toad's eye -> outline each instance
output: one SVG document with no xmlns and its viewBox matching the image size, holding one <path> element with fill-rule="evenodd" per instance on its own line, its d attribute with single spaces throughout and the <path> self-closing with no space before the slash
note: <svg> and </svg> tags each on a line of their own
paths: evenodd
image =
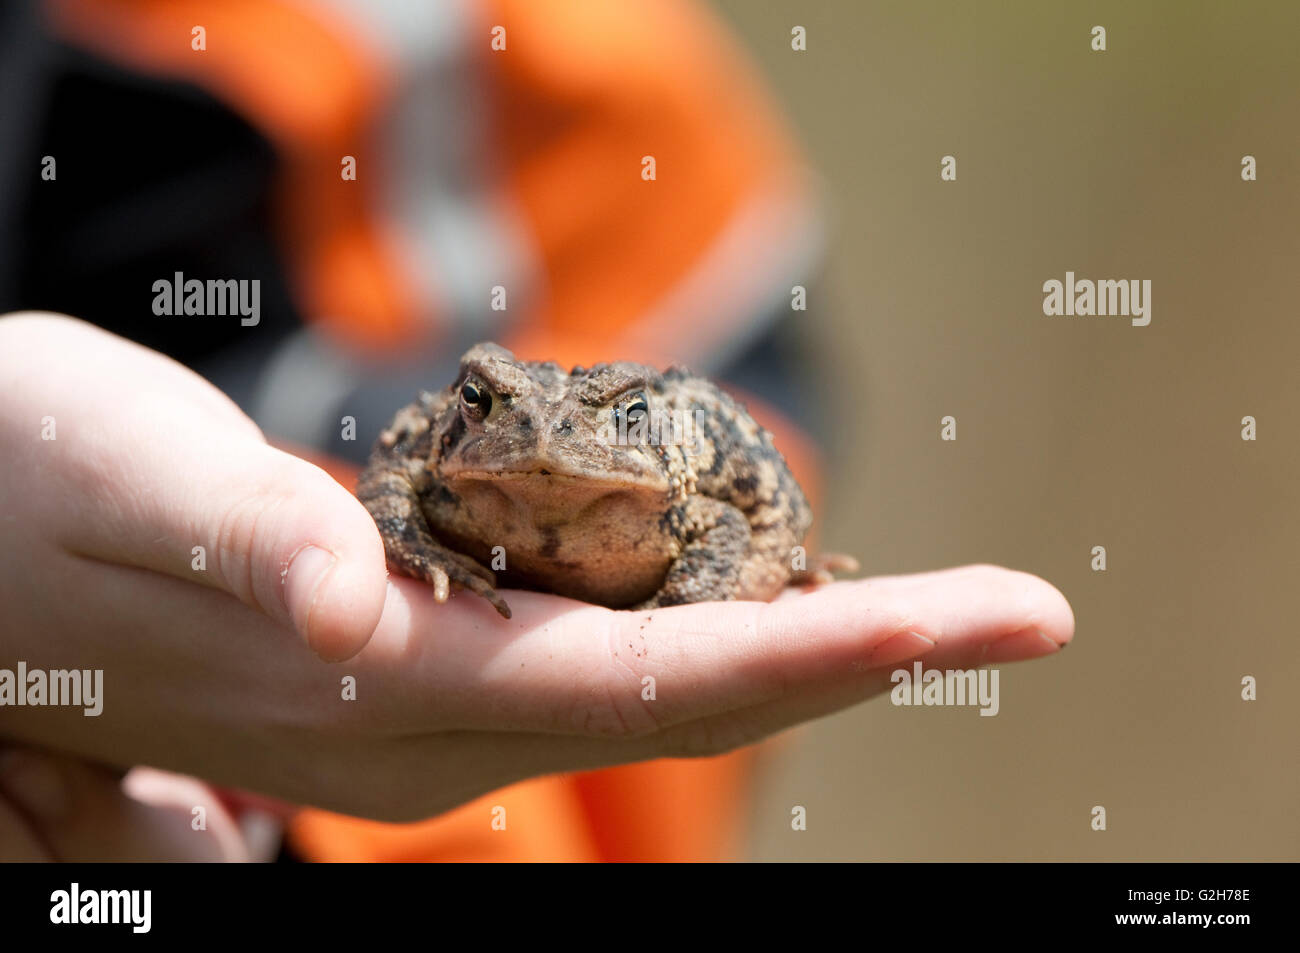
<svg viewBox="0 0 1300 953">
<path fill-rule="evenodd" d="M 614 419 L 617 424 L 622 424 L 625 420 L 628 425 L 633 425 L 645 419 L 649 411 L 648 403 L 643 393 L 638 392 L 631 395 L 614 410 Z"/>
<path fill-rule="evenodd" d="M 466 380 L 462 386 L 460 396 L 462 407 L 467 415 L 476 420 L 480 420 L 486 417 L 491 408 L 492 402 L 491 396 L 486 390 L 470 380 Z"/>
<path fill-rule="evenodd" d="M 625 413 L 629 423 L 635 423 L 643 418 L 647 415 L 649 410 L 647 401 L 643 393 L 639 392 L 631 396 L 626 405 L 625 409 Z"/>
</svg>

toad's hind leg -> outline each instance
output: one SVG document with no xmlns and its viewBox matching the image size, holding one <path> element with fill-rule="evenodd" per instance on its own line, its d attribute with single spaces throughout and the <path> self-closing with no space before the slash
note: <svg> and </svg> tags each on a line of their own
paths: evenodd
<svg viewBox="0 0 1300 953">
<path fill-rule="evenodd" d="M 389 564 L 403 574 L 429 583 L 433 588 L 435 601 L 446 602 L 452 586 L 474 592 L 490 602 L 503 617 L 511 618 L 511 611 L 506 603 L 495 591 L 496 575 L 471 557 L 448 548 L 435 539 L 420 508 L 417 494 L 407 474 L 397 469 L 371 469 L 364 474 L 358 496 L 378 525 Z"/>
<path fill-rule="evenodd" d="M 790 586 L 825 585 L 834 581 L 834 573 L 841 572 L 853 573 L 859 571 L 860 567 L 857 559 L 847 554 L 835 553 L 823 553 L 809 558 L 809 565 L 804 569 L 792 571 L 789 582 Z"/>
<path fill-rule="evenodd" d="M 740 511 L 727 503 L 707 498 L 696 497 L 670 511 L 666 517 L 672 531 L 684 536 L 684 546 L 670 566 L 659 590 L 649 599 L 635 607 L 640 609 L 662 607 L 708 601 L 735 599 L 739 597 L 746 564 L 750 554 L 751 534 L 748 522 Z"/>
</svg>

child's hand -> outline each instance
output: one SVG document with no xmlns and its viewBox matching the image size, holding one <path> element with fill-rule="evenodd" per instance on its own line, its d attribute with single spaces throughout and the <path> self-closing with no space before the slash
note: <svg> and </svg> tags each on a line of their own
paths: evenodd
<svg viewBox="0 0 1300 953">
<path fill-rule="evenodd" d="M 0 618 L 0 657 L 38 667 L 103 669 L 103 714 L 35 707 L 6 709 L 5 731 L 17 740 L 124 767 L 147 764 L 300 803 L 387 820 L 425 818 L 524 777 L 660 757 L 719 753 L 885 692 L 892 669 L 924 654 L 928 667 L 952 668 L 1032 658 L 1053 652 L 1073 635 L 1073 615 L 1061 594 L 1038 578 L 990 566 L 835 584 L 808 593 L 790 592 L 774 603 L 706 603 L 642 612 L 619 612 L 539 593 L 512 593 L 513 620 L 503 620 L 482 600 L 461 596 L 439 605 L 428 586 L 396 576 L 387 582 L 379 533 L 361 505 L 319 469 L 266 446 L 256 428 L 217 391 L 173 362 L 79 322 L 40 316 L 0 319 Z M 316 587 L 326 564 L 294 561 L 310 543 L 338 559 Z M 206 547 L 206 571 L 192 568 L 194 546 Z M 40 440 L 45 417 L 54 417 L 57 440 Z M 302 640 L 323 656 L 349 661 L 327 666 Z"/>
</svg>

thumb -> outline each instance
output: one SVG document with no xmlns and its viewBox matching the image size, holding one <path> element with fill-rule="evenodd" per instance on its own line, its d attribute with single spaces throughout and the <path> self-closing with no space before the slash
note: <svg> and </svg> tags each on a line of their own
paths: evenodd
<svg viewBox="0 0 1300 953">
<path fill-rule="evenodd" d="M 352 657 L 366 645 L 381 617 L 387 589 L 387 573 L 383 545 L 373 519 L 359 501 L 319 467 L 274 448 L 259 446 L 255 455 L 264 480 L 251 495 L 215 491 L 207 507 L 198 512 L 197 533 L 216 543 L 215 583 L 273 618 L 291 625 L 315 652 L 329 662 Z"/>
<path fill-rule="evenodd" d="M 63 550 L 108 562 L 141 567 L 223 590 L 294 630 L 324 659 L 348 658 L 365 646 L 378 622 L 386 594 L 385 553 L 376 526 L 360 503 L 318 467 L 267 445 L 255 425 L 212 385 L 177 363 L 71 318 L 28 314 L 0 319 L 0 460 L 0 497 L 14 522 L 7 531 L 28 535 L 33 545 L 53 539 Z M 43 439 L 29 422 L 58 417 L 58 439 Z"/>
<path fill-rule="evenodd" d="M 65 548 L 96 558 L 143 567 L 225 591 L 273 619 L 294 629 L 319 656 L 331 662 L 349 658 L 364 648 L 380 619 L 388 586 L 383 545 L 374 522 L 359 501 L 321 469 L 244 433 L 226 431 L 214 437 L 180 436 L 167 441 L 136 442 L 133 453 L 116 453 L 64 471 L 76 484 L 68 498 L 81 501 L 78 524 L 61 535 Z"/>
</svg>

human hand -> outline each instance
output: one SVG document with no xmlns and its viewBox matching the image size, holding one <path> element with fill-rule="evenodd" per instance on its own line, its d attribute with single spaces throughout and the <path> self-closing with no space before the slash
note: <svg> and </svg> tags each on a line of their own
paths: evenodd
<svg viewBox="0 0 1300 953">
<path fill-rule="evenodd" d="M 178 861 L 243 862 L 272 860 L 279 848 L 283 810 L 274 805 L 228 804 L 198 780 L 145 768 L 134 768 L 123 778 L 119 772 L 75 758 L 35 749 L 0 748 L 0 862 L 173 862 Z"/>
<path fill-rule="evenodd" d="M 28 317 L 0 320 L 0 456 L 14 461 L 0 476 L 0 598 L 3 654 L 41 668 L 103 668 L 106 701 L 99 718 L 59 709 L 11 708 L 6 730 L 21 739 L 116 765 L 149 764 L 293 801 L 388 820 L 424 818 L 523 777 L 659 757 L 718 753 L 887 690 L 892 667 L 924 654 L 929 667 L 967 667 L 1047 655 L 1072 636 L 1073 618 L 1063 597 L 1042 579 L 991 567 L 835 584 L 810 592 L 791 591 L 774 603 L 713 603 L 621 613 L 539 593 L 511 594 L 515 617 L 508 622 L 470 596 L 438 604 L 427 586 L 399 577 L 386 582 L 379 534 L 359 503 L 318 469 L 266 446 L 256 428 L 213 388 L 165 358 L 67 318 Z M 293 558 L 309 542 L 336 555 L 333 571 L 318 589 Z M 207 546 L 208 572 L 190 569 L 194 545 Z M 56 417 L 58 440 L 40 441 L 40 420 Z M 345 665 L 325 665 L 302 642 L 329 658 L 350 658 Z M 655 700 L 643 700 L 645 676 L 654 678 Z M 345 699 L 344 676 L 355 678 L 355 700 Z"/>
</svg>

